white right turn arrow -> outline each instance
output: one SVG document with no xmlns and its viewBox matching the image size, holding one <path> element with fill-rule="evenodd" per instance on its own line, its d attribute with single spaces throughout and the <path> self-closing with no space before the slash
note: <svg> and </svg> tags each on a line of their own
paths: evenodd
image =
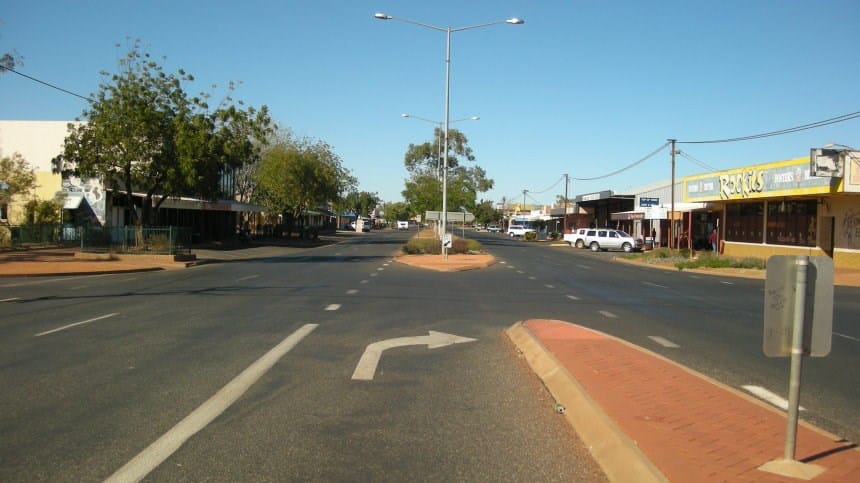
<svg viewBox="0 0 860 483">
<path fill-rule="evenodd" d="M 380 341 L 368 345 L 365 351 L 360 359 L 352 376 L 352 380 L 372 380 L 383 351 L 390 348 L 414 345 L 427 345 L 427 349 L 433 349 L 461 343 L 471 342 L 477 340 L 474 339 L 441 332 L 429 331 L 427 336 L 402 337 Z"/>
</svg>

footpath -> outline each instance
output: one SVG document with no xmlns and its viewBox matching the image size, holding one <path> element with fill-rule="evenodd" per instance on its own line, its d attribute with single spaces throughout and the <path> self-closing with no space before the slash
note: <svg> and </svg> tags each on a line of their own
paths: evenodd
<svg viewBox="0 0 860 483">
<path fill-rule="evenodd" d="M 786 425 L 786 413 L 754 398 L 626 341 L 565 321 L 536 319 L 519 322 L 506 330 L 506 334 L 558 403 L 557 409 L 581 437 L 610 481 L 629 482 L 790 482 L 795 481 L 836 482 L 860 481 L 860 449 L 857 444 L 800 421 L 794 462 L 783 462 Z M 304 247 L 250 247 L 237 250 L 195 250 L 196 260 L 189 262 L 155 259 L 83 260 L 72 250 L 36 250 L 25 252 L 0 252 L 0 277 L 105 273 L 148 270 L 177 270 L 196 264 L 277 256 L 308 249 Z M 447 272 L 485 268 L 495 262 L 491 254 L 464 256 L 396 256 L 396 261 L 413 266 Z M 860 287 L 860 271 L 836 271 L 835 284 Z M 764 277 L 763 273 L 737 273 L 741 276 Z M 766 465 L 776 469 L 777 473 L 761 468 Z"/>
</svg>

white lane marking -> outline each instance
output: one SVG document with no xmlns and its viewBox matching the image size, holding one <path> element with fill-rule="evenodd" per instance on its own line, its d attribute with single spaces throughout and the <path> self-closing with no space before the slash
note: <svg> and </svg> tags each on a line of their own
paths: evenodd
<svg viewBox="0 0 860 483">
<path fill-rule="evenodd" d="M 574 295 L 571 295 L 570 294 L 566 295 L 567 298 L 573 300 L 580 300 L 580 298 Z"/>
<path fill-rule="evenodd" d="M 851 340 L 855 341 L 860 342 L 860 338 L 853 337 L 848 335 L 835 332 L 833 332 L 833 336 L 834 335 L 845 338 Z"/>
<path fill-rule="evenodd" d="M 103 277 L 107 275 L 103 274 L 100 274 L 98 275 L 85 275 L 79 276 L 40 280 L 36 281 L 29 281 L 25 282 L 15 283 L 0 285 L 0 287 L 5 288 L 25 286 L 34 285 L 39 285 L 48 283 L 69 281 L 74 280 L 91 277 Z"/>
<path fill-rule="evenodd" d="M 698 279 L 701 277 L 694 275 L 690 275 L 689 278 Z"/>
<path fill-rule="evenodd" d="M 759 386 L 747 385 L 743 385 L 742 388 L 759 398 L 775 406 L 784 410 L 788 410 L 788 401 L 785 399 Z M 801 406 L 799 410 L 807 410 Z"/>
<path fill-rule="evenodd" d="M 601 310 L 597 312 L 608 318 L 618 318 L 618 316 L 608 311 Z"/>
<path fill-rule="evenodd" d="M 70 287 L 69 290 L 80 290 L 89 287 L 89 285 L 79 285 L 81 286 Z"/>
<path fill-rule="evenodd" d="M 167 432 L 109 477 L 105 482 L 135 482 L 141 480 L 184 444 L 191 437 L 205 427 L 221 414 L 240 397 L 287 353 L 316 328 L 318 324 L 306 324 L 289 336 L 243 371 L 215 394 Z"/>
<path fill-rule="evenodd" d="M 545 284 L 545 287 L 549 289 L 553 289 L 555 288 L 554 285 L 549 284 Z"/>
<path fill-rule="evenodd" d="M 532 276 L 529 276 L 528 279 L 531 280 L 536 280 L 536 277 Z"/>
<path fill-rule="evenodd" d="M 501 261 L 500 264 L 507 264 L 507 262 L 505 261 Z"/>
<path fill-rule="evenodd" d="M 365 279 L 366 280 L 361 280 L 360 283 L 363 284 L 367 284 L 369 281 Z"/>
<path fill-rule="evenodd" d="M 236 280 L 237 282 L 240 281 L 244 281 L 252 279 L 257 278 L 260 276 L 258 275 L 250 275 Z"/>
<path fill-rule="evenodd" d="M 14 298 L 9 298 L 0 300 L 0 303 L 5 302 L 15 301 L 16 300 L 20 300 L 20 297 L 12 297 Z"/>
<path fill-rule="evenodd" d="M 358 290 L 356 289 L 350 289 L 346 291 L 346 294 L 351 295 L 358 293 Z"/>
<path fill-rule="evenodd" d="M 664 347 L 669 348 L 679 348 L 680 346 L 669 340 L 665 338 L 658 336 L 648 336 L 648 338 L 659 344 Z"/>
<path fill-rule="evenodd" d="M 34 336 L 38 337 L 61 331 L 69 328 L 85 324 L 104 319 L 118 315 L 118 312 L 109 314 L 94 318 L 83 321 L 70 324 L 54 329 L 35 334 Z"/>
<path fill-rule="evenodd" d="M 341 308 L 341 304 L 331 304 L 324 308 L 325 311 L 336 311 L 340 309 Z"/>
<path fill-rule="evenodd" d="M 428 331 L 428 336 L 401 337 L 375 342 L 367 346 L 358 363 L 352 377 L 353 380 L 360 380 L 369 381 L 373 379 L 377 367 L 383 351 L 387 349 L 405 346 L 416 345 L 426 345 L 428 349 L 434 349 L 444 347 L 451 345 L 476 341 L 476 339 L 445 333 L 433 331 Z"/>
<path fill-rule="evenodd" d="M 378 275 L 377 273 L 372 273 L 368 276 L 373 277 L 374 277 Z"/>
<path fill-rule="evenodd" d="M 385 267 L 386 267 L 390 265 L 391 264 L 387 262 L 382 265 Z"/>
<path fill-rule="evenodd" d="M 520 274 L 524 274 L 525 272 L 521 270 L 517 270 L 517 273 Z"/>
<path fill-rule="evenodd" d="M 668 288 L 668 286 L 666 286 L 650 282 L 644 281 L 642 283 L 649 286 L 661 288 Z"/>
<path fill-rule="evenodd" d="M 382 267 L 375 269 L 378 271 L 383 271 L 386 269 Z"/>
<path fill-rule="evenodd" d="M 735 283 L 726 281 L 721 281 L 722 284 L 731 285 L 732 285 Z"/>
<path fill-rule="evenodd" d="M 131 278 L 126 278 L 118 280 L 118 282 L 125 282 L 137 280 L 138 277 L 133 277 Z"/>
<path fill-rule="evenodd" d="M 591 268 L 590 266 L 584 265 L 577 265 L 578 267 L 586 270 L 590 270 Z"/>
</svg>

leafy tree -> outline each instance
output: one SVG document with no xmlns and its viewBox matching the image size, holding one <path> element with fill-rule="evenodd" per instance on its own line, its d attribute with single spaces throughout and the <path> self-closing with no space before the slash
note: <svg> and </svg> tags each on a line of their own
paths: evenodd
<svg viewBox="0 0 860 483">
<path fill-rule="evenodd" d="M 441 147 L 444 136 L 441 128 L 435 128 L 433 140 L 418 145 L 410 144 L 404 158 L 406 168 L 411 175 L 431 174 L 440 179 L 443 165 L 443 154 Z M 466 136 L 456 129 L 448 129 L 448 164 L 449 170 L 456 168 L 460 165 L 461 158 L 471 161 L 475 160 L 472 150 L 469 146 Z"/>
<path fill-rule="evenodd" d="M 307 139 L 296 140 L 287 134 L 264 154 L 256 172 L 257 189 L 254 193 L 254 200 L 285 216 L 289 235 L 297 223 L 303 224 L 303 215 L 307 210 L 343 197 L 346 189 L 354 183 L 354 179 L 343 166 L 341 160 L 326 143 Z"/>
<path fill-rule="evenodd" d="M 345 198 L 347 210 L 361 216 L 369 216 L 381 201 L 377 193 L 373 193 L 364 191 L 354 191 L 347 193 Z"/>
<path fill-rule="evenodd" d="M 491 224 L 499 222 L 502 218 L 501 212 L 493 207 L 493 203 L 491 201 L 483 200 L 475 206 L 474 211 L 475 217 L 478 223 L 485 224 Z"/>
<path fill-rule="evenodd" d="M 34 170 L 24 158 L 18 152 L 9 157 L 4 157 L 0 158 L 0 182 L 4 183 L 0 188 L 0 204 L 8 204 L 15 196 L 28 196 L 36 187 L 36 176 Z"/>
<path fill-rule="evenodd" d="M 565 204 L 565 199 L 564 195 L 557 195 L 555 204 L 558 206 L 564 206 Z M 567 205 L 568 207 L 572 207 L 575 203 L 575 198 L 567 198 Z"/>
<path fill-rule="evenodd" d="M 390 202 L 385 204 L 384 219 L 390 224 L 394 224 L 397 220 L 404 221 L 410 219 L 413 214 L 408 204 L 404 202 Z"/>
<path fill-rule="evenodd" d="M 120 62 L 120 72 L 112 75 L 103 72 L 104 81 L 82 116 L 88 122 L 69 125 L 69 134 L 65 141 L 63 153 L 54 160 L 55 171 L 67 171 L 79 176 L 100 178 L 111 188 L 128 196 L 134 192 L 144 192 L 141 214 L 132 209 L 133 222 L 139 226 L 150 222 L 152 211 L 170 196 L 193 195 L 211 199 L 226 195 L 233 196 L 233 191 L 220 188 L 220 179 L 227 170 L 255 160 L 260 154 L 252 139 L 262 140 L 271 123 L 266 108 L 242 110 L 233 106 L 222 107 L 210 112 L 207 102 L 209 94 L 189 98 L 182 85 L 195 79 L 181 69 L 175 74 L 166 74 L 160 65 L 139 49 L 136 44 Z M 158 201 L 154 208 L 152 201 L 157 195 Z"/>
<path fill-rule="evenodd" d="M 33 199 L 27 202 L 24 207 L 24 214 L 25 222 L 29 224 L 56 224 L 61 222 L 60 213 L 63 206 L 64 195 L 61 195 L 51 200 L 45 200 Z"/>
</svg>

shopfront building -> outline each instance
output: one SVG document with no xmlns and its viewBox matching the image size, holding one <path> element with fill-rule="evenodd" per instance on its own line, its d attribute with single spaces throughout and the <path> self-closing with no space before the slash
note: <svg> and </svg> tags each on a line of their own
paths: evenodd
<svg viewBox="0 0 860 483">
<path fill-rule="evenodd" d="M 720 217 L 709 221 L 709 228 L 717 228 L 722 253 L 730 256 L 766 258 L 773 255 L 803 255 L 832 257 L 836 266 L 860 269 L 860 169 L 844 169 L 844 176 L 815 176 L 810 166 L 810 157 L 788 160 L 687 177 L 683 179 L 682 193 L 684 202 L 711 202 Z"/>
</svg>

